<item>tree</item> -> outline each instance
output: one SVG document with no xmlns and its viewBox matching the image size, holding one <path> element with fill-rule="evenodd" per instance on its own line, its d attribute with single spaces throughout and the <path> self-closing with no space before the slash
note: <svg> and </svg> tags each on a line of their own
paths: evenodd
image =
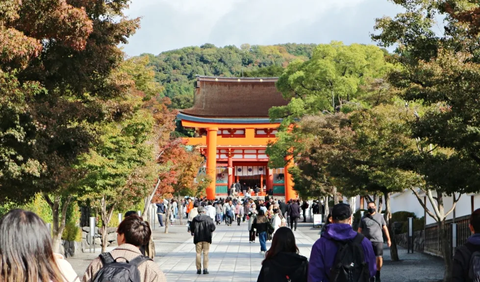
<svg viewBox="0 0 480 282">
<path fill-rule="evenodd" d="M 478 57 L 478 40 L 476 30 L 478 23 L 474 17 L 480 8 L 476 2 L 457 0 L 459 1 L 395 1 L 406 10 L 394 17 L 378 19 L 375 28 L 379 33 L 372 36 L 382 47 L 397 45 L 395 60 L 403 66 L 389 75 L 388 81 L 399 90 L 406 101 L 420 101 L 423 107 L 414 110 L 415 121 L 411 123 L 412 137 L 417 138 L 417 157 L 405 163 L 417 165 L 414 170 L 428 177 L 422 187 L 434 207 L 434 212 L 428 212 L 438 223 L 442 245 L 442 252 L 446 262 L 444 281 L 450 281 L 451 255 L 446 241 L 445 224 L 445 213 L 443 209 L 443 196 L 465 191 L 474 188 L 473 179 L 460 179 L 452 171 L 464 176 L 466 171 L 475 172 L 475 168 L 471 162 L 480 163 L 478 156 L 480 125 L 475 117 L 479 114 L 477 105 L 478 96 L 477 91 L 479 78 Z M 442 166 L 429 172 L 426 168 L 433 164 Z M 443 31 L 437 29 L 438 24 L 436 20 L 442 18 Z M 477 177 L 475 173 L 468 176 Z"/>
<path fill-rule="evenodd" d="M 78 1 L 21 1 L 7 0 L 0 3 L 0 76 L 2 80 L 2 103 L 0 111 L 0 134 L 5 140 L 0 147 L 0 187 L 10 187 L 2 190 L 2 202 L 10 200 L 21 202 L 28 200 L 38 192 L 42 192 L 53 211 L 54 250 L 58 250 L 59 241 L 65 225 L 65 213 L 74 193 L 71 189 L 76 181 L 82 177 L 82 172 L 73 167 L 77 161 L 78 156 L 87 151 L 95 138 L 95 134 L 89 130 L 90 124 L 103 118 L 100 105 L 107 99 L 120 94 L 121 88 L 113 81 L 109 81 L 110 73 L 124 58 L 117 45 L 125 42 L 138 26 L 138 19 L 130 20 L 125 17 L 122 11 L 126 6 L 128 1 L 105 2 L 100 0 Z"/>
</svg>

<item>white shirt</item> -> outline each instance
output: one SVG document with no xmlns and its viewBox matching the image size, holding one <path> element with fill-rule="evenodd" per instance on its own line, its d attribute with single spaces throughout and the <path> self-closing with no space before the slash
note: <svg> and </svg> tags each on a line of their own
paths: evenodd
<svg viewBox="0 0 480 282">
<path fill-rule="evenodd" d="M 206 211 L 206 215 L 207 215 L 211 218 L 213 219 L 211 220 L 215 220 L 216 213 L 216 209 L 211 205 L 208 205 L 205 207 Z"/>
</svg>

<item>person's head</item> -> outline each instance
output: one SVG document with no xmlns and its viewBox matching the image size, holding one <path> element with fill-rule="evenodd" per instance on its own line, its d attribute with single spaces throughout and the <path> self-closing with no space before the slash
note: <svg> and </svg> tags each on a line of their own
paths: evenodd
<svg viewBox="0 0 480 282">
<path fill-rule="evenodd" d="M 375 214 L 376 210 L 376 206 L 375 202 L 371 201 L 372 202 L 368 202 L 367 206 L 367 210 L 369 214 Z"/>
<path fill-rule="evenodd" d="M 151 234 L 151 230 L 149 224 L 140 217 L 133 215 L 132 216 L 126 217 L 120 224 L 117 229 L 117 241 L 119 245 L 126 243 L 131 244 L 138 247 L 145 245 L 150 241 Z"/>
<path fill-rule="evenodd" d="M 272 243 L 270 249 L 267 251 L 266 256 L 264 261 L 274 258 L 278 254 L 282 252 L 295 253 L 299 252 L 298 248 L 296 245 L 295 237 L 291 229 L 286 227 L 280 227 L 275 233 L 273 237 Z"/>
<path fill-rule="evenodd" d="M 0 281 L 63 281 L 62 275 L 56 263 L 52 249 L 50 233 L 44 222 L 35 213 L 19 209 L 14 209 L 9 212 L 0 219 Z"/>
<path fill-rule="evenodd" d="M 265 214 L 264 210 L 262 209 L 261 208 L 258 212 L 259 217 L 260 216 L 264 216 Z"/>
<path fill-rule="evenodd" d="M 196 200 L 193 205 L 194 208 L 198 208 L 199 204 Z"/>
<path fill-rule="evenodd" d="M 127 211 L 124 216 L 125 218 L 133 215 L 138 216 L 138 213 L 135 211 Z"/>
<path fill-rule="evenodd" d="M 327 221 L 326 224 L 329 224 L 333 222 L 332 218 L 332 214 L 330 212 L 327 217 Z"/>
<path fill-rule="evenodd" d="M 470 218 L 470 222 L 469 226 L 472 233 L 480 233 L 480 209 L 477 209 L 471 214 Z"/>
<path fill-rule="evenodd" d="M 334 206 L 332 210 L 332 223 L 336 223 L 351 224 L 352 222 L 352 214 L 350 206 L 346 204 L 342 203 L 334 205 Z"/>
<path fill-rule="evenodd" d="M 199 206 L 197 210 L 199 214 L 204 214 L 205 212 L 205 208 L 202 206 L 200 206 L 200 208 Z"/>
</svg>

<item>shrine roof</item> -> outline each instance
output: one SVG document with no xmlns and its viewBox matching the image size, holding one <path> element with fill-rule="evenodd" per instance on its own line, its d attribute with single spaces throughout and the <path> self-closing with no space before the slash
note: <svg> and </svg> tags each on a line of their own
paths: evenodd
<svg viewBox="0 0 480 282">
<path fill-rule="evenodd" d="M 194 105 L 192 108 L 180 110 L 180 117 L 185 115 L 206 118 L 225 118 L 229 119 L 236 118 L 269 118 L 268 112 L 271 107 L 287 105 L 288 101 L 284 99 L 282 95 L 276 88 L 275 84 L 278 78 L 249 78 L 227 77 L 219 77 L 197 76 L 196 91 L 194 99 Z"/>
</svg>

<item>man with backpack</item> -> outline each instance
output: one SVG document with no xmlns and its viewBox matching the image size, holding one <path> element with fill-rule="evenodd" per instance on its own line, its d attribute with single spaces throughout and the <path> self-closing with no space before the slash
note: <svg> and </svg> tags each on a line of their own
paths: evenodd
<svg viewBox="0 0 480 282">
<path fill-rule="evenodd" d="M 454 255 L 452 273 L 452 282 L 471 282 L 480 280 L 480 209 L 477 209 L 471 214 L 469 228 L 472 234 L 464 245 L 458 247 Z"/>
<path fill-rule="evenodd" d="M 362 234 L 372 242 L 372 245 L 376 258 L 377 271 L 375 277 L 375 282 L 380 282 L 380 271 L 383 265 L 383 245 L 384 247 L 383 232 L 384 232 L 387 239 L 387 244 L 389 248 L 391 246 L 391 242 L 388 229 L 385 221 L 382 215 L 376 212 L 376 206 L 375 202 L 369 202 L 368 205 L 367 213 L 361 220 L 358 230 L 358 232 Z"/>
<path fill-rule="evenodd" d="M 117 241 L 119 246 L 109 253 L 103 253 L 98 257 L 94 259 L 88 267 L 82 279 L 83 282 L 103 282 L 107 281 L 126 282 L 167 282 L 166 277 L 157 264 L 151 259 L 142 255 L 139 248 L 149 242 L 151 235 L 151 230 L 149 224 L 139 217 L 132 215 L 125 218 L 118 227 L 117 232 Z"/>
<path fill-rule="evenodd" d="M 310 258 L 308 273 L 308 282 L 367 282 L 376 274 L 376 261 L 371 242 L 362 235 L 354 231 L 351 226 L 352 220 L 352 214 L 350 206 L 342 203 L 334 206 L 332 210 L 332 223 L 327 226 L 325 234 L 319 239 L 315 243 L 312 248 Z"/>
<path fill-rule="evenodd" d="M 201 274 L 202 265 L 201 262 L 201 255 L 203 252 L 203 274 L 209 274 L 208 270 L 209 254 L 210 245 L 212 242 L 212 233 L 215 231 L 216 227 L 212 220 L 209 216 L 205 215 L 205 209 L 202 207 L 198 207 L 198 214 L 193 220 L 191 224 L 191 231 L 194 237 L 194 243 L 196 247 L 196 262 L 197 274 Z"/>
</svg>

